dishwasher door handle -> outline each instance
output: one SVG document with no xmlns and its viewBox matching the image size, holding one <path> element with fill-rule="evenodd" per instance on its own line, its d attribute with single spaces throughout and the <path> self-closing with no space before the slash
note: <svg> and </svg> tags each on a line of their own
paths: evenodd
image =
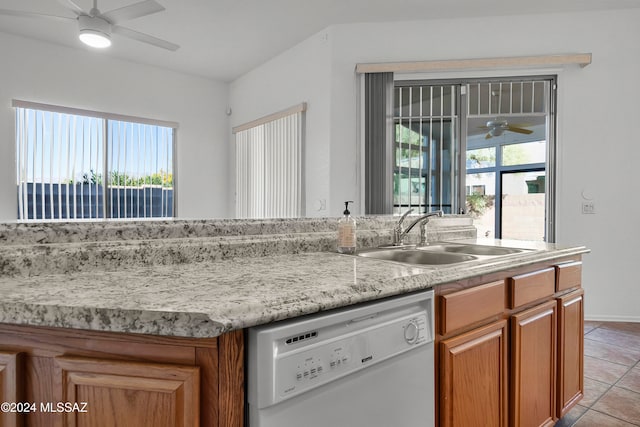
<svg viewBox="0 0 640 427">
<path fill-rule="evenodd" d="M 350 325 L 361 322 L 371 319 L 373 319 L 377 317 L 379 313 L 375 313 L 373 314 L 367 315 L 357 318 L 349 320 L 346 324 L 347 326 Z"/>
</svg>

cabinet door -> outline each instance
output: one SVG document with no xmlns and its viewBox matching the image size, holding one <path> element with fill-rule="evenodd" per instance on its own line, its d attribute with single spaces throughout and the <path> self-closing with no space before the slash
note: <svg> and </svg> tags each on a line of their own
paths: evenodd
<svg viewBox="0 0 640 427">
<path fill-rule="evenodd" d="M 512 316 L 511 320 L 512 340 L 512 356 L 510 400 L 510 427 L 552 426 L 555 422 L 556 356 L 556 301 L 552 300 Z"/>
<path fill-rule="evenodd" d="M 58 402 L 77 404 L 73 412 L 63 412 L 59 414 L 58 425 L 80 427 L 101 427 L 124 426 L 149 427 L 199 427 L 199 367 L 188 366 L 65 357 L 57 357 L 55 361 L 58 380 L 60 385 Z"/>
<path fill-rule="evenodd" d="M 22 384 L 19 384 L 18 379 L 23 377 L 19 372 L 20 368 L 20 353 L 0 351 L 0 403 L 16 403 L 21 402 L 22 398 L 21 393 L 21 388 Z M 22 417 L 16 412 L 8 412 L 0 411 L 0 426 L 9 427 L 22 426 Z"/>
<path fill-rule="evenodd" d="M 475 426 L 490 427 L 497 426 L 502 427 L 507 425 L 507 346 L 506 321 L 502 320 L 491 324 L 440 342 L 440 427 L 462 427 Z"/>
<path fill-rule="evenodd" d="M 583 396 L 584 336 L 584 290 L 580 289 L 558 298 L 558 358 L 557 417 L 561 419 Z"/>
</svg>

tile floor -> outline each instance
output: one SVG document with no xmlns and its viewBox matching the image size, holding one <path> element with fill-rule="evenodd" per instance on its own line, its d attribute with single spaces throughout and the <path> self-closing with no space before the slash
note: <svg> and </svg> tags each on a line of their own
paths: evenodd
<svg viewBox="0 0 640 427">
<path fill-rule="evenodd" d="M 555 427 L 595 427 L 640 426 L 640 323 L 596 322 L 585 322 L 585 343 L 584 380 L 585 395 L 579 404 L 557 423 Z"/>
</svg>

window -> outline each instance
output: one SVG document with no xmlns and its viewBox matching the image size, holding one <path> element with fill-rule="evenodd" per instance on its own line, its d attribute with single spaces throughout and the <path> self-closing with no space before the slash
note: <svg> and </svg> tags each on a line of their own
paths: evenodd
<svg viewBox="0 0 640 427">
<path fill-rule="evenodd" d="M 484 80 L 467 83 L 466 176 L 466 210 L 473 218 L 480 237 L 511 239 L 553 241 L 553 227 L 548 223 L 553 220 L 551 187 L 546 181 L 552 177 L 548 153 L 553 153 L 553 126 L 550 113 L 553 100 L 553 80 L 548 77 L 490 81 Z"/>
<path fill-rule="evenodd" d="M 176 124 L 18 101 L 14 101 L 16 117 L 17 176 L 18 220 L 70 220 L 116 218 L 124 219 L 160 217 L 172 217 L 174 213 L 174 147 Z"/>
<path fill-rule="evenodd" d="M 303 194 L 302 172 L 304 121 L 305 103 L 286 110 L 234 128 L 236 169 L 236 218 L 288 218 L 302 216 Z"/>
<path fill-rule="evenodd" d="M 446 213 L 457 213 L 457 186 L 459 141 L 458 134 L 458 85 L 431 85 L 404 83 L 396 83 L 394 93 L 394 124 L 395 128 L 393 174 L 394 185 L 393 192 L 393 213 L 399 214 L 413 208 L 417 212 L 427 212 L 435 210 L 442 210 Z"/>
<path fill-rule="evenodd" d="M 365 202 L 367 214 L 398 214 L 412 208 L 416 214 L 441 209 L 448 213 L 468 213 L 473 217 L 479 236 L 502 238 L 554 241 L 554 181 L 555 125 L 552 109 L 555 104 L 555 78 L 550 76 L 428 81 L 394 80 L 393 73 L 366 73 L 364 81 L 364 134 Z"/>
</svg>

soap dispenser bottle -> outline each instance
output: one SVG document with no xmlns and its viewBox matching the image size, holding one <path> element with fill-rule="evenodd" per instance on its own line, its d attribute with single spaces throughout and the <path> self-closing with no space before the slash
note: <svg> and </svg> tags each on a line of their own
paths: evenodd
<svg viewBox="0 0 640 427">
<path fill-rule="evenodd" d="M 354 201 L 345 201 L 345 209 L 343 212 L 343 216 L 338 222 L 337 250 L 341 253 L 350 254 L 355 253 L 356 247 L 356 220 L 350 216 L 350 212 L 348 209 L 348 204 Z"/>
</svg>

